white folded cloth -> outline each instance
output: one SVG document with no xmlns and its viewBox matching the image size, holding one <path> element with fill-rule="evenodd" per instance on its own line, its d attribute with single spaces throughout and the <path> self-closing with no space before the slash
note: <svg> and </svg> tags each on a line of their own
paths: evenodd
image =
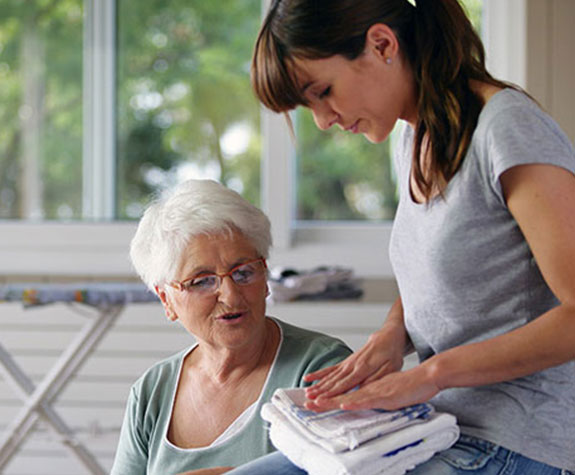
<svg viewBox="0 0 575 475">
<path fill-rule="evenodd" d="M 315 432 L 309 431 L 309 425 L 301 424 L 301 418 L 280 408 L 286 401 L 279 402 L 281 398 L 274 395 L 271 403 L 266 403 L 262 409 L 262 417 L 270 423 L 270 438 L 274 446 L 284 454 L 291 462 L 311 475 L 401 475 L 432 457 L 434 453 L 448 448 L 453 445 L 459 436 L 459 431 L 455 417 L 449 414 L 428 411 L 418 423 L 413 422 L 363 443 L 353 450 L 346 450 L 335 453 L 317 441 L 322 438 Z M 331 413 L 344 424 L 339 410 Z M 327 418 L 317 419 L 324 428 Z M 358 419 L 352 418 L 352 427 L 357 427 Z M 366 413 L 371 411 L 344 411 L 350 414 L 356 412 Z M 285 395 L 285 390 L 278 390 L 281 394 Z"/>
<path fill-rule="evenodd" d="M 272 396 L 272 404 L 289 419 L 295 430 L 299 430 L 303 435 L 332 453 L 336 453 L 354 449 L 364 442 L 415 423 L 419 423 L 433 411 L 433 407 L 429 404 L 420 404 L 408 407 L 395 411 L 373 410 L 365 410 L 349 411 L 337 410 L 320 413 L 305 409 L 305 391 L 302 387 L 292 389 L 277 389 Z"/>
</svg>

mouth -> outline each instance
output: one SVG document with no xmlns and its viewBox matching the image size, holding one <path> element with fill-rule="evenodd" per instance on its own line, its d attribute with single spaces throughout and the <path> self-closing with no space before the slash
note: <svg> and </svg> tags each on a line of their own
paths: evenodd
<svg viewBox="0 0 575 475">
<path fill-rule="evenodd" d="M 358 127 L 360 119 L 359 121 L 359 119 L 350 126 L 346 128 L 345 129 L 345 130 L 355 134 L 359 133 L 358 132 Z"/>
<path fill-rule="evenodd" d="M 227 313 L 219 316 L 217 320 L 230 321 L 234 321 L 239 319 L 245 315 L 244 313 L 240 312 L 236 313 Z"/>
</svg>

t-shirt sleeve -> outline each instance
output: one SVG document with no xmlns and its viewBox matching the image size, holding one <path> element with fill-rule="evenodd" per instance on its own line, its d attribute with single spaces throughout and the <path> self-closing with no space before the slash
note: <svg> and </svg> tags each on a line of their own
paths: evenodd
<svg viewBox="0 0 575 475">
<path fill-rule="evenodd" d="M 553 119 L 534 104 L 517 105 L 498 111 L 491 120 L 487 130 L 486 150 L 490 166 L 490 178 L 492 187 L 498 195 L 500 200 L 504 202 L 503 195 L 499 179 L 504 172 L 517 165 L 534 164 L 547 164 L 561 167 L 575 174 L 575 153 L 571 142 Z"/>
<path fill-rule="evenodd" d="M 147 470 L 148 451 L 143 425 L 143 416 L 137 392 L 137 384 L 131 390 L 128 400 L 125 414 L 111 475 L 138 475 L 145 474 Z"/>
</svg>

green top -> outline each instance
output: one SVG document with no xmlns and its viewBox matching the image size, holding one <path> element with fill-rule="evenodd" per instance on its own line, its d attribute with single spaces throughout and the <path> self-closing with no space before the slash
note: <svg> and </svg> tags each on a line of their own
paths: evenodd
<svg viewBox="0 0 575 475">
<path fill-rule="evenodd" d="M 181 449 L 170 443 L 166 437 L 182 362 L 191 349 L 185 350 L 153 366 L 131 388 L 117 451 L 111 475 L 131 475 L 154 474 L 169 475 L 196 469 L 220 466 L 237 466 L 275 450 L 268 438 L 264 423 L 260 416 L 261 405 L 270 400 L 275 389 L 285 387 L 301 387 L 307 385 L 303 380 L 305 374 L 330 366 L 346 358 L 352 352 L 342 341 L 323 334 L 296 327 L 274 319 L 281 331 L 281 339 L 276 357 L 251 417 L 241 430 L 222 443 L 203 448 Z"/>
</svg>

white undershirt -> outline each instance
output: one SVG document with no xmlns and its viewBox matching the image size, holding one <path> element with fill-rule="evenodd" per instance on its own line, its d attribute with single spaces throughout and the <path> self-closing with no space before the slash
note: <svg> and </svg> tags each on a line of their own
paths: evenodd
<svg viewBox="0 0 575 475">
<path fill-rule="evenodd" d="M 223 443 L 232 437 L 237 433 L 241 431 L 249 421 L 256 410 L 258 403 L 259 399 L 247 408 L 226 428 L 224 432 L 217 437 L 208 447 L 211 447 Z"/>
</svg>

